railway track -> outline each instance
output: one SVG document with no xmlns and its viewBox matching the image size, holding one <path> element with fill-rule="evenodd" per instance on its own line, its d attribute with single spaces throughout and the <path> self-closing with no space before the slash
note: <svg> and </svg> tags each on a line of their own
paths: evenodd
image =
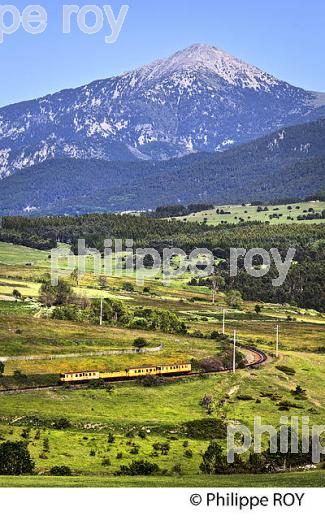
<svg viewBox="0 0 325 520">
<path fill-rule="evenodd" d="M 264 352 L 253 347 L 241 347 L 239 348 L 249 351 L 252 356 L 252 360 L 245 364 L 245 367 L 241 370 L 245 369 L 254 368 L 262 365 L 268 360 L 267 356 Z M 41 386 L 18 388 L 20 389 L 1 389 L 0 394 L 10 394 L 27 393 L 33 391 L 56 390 L 63 388 L 59 383 L 54 385 Z M 168 379 L 173 380 L 179 380 L 185 378 L 195 377 L 202 376 L 202 372 L 196 371 L 198 372 L 192 372 L 188 374 L 178 375 L 174 375 L 168 376 Z M 231 371 L 233 369 L 224 369 L 222 370 L 205 372 L 205 374 L 209 376 L 223 373 Z M 80 389 L 85 389 L 87 383 L 83 383 L 79 384 L 75 384 L 69 388 L 77 390 Z M 121 384 L 123 383 L 127 383 L 131 381 L 131 380 L 116 380 L 111 382 Z"/>
</svg>

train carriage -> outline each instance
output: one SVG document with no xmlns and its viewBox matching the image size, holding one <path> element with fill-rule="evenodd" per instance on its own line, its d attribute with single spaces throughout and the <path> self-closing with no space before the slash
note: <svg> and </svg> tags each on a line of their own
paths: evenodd
<svg viewBox="0 0 325 520">
<path fill-rule="evenodd" d="M 179 364 L 152 366 L 146 366 L 130 368 L 121 371 L 109 372 L 101 372 L 92 370 L 79 372 L 72 372 L 60 374 L 60 381 L 63 383 L 79 383 L 101 379 L 114 381 L 139 378 L 144 377 L 149 375 L 154 376 L 167 376 L 187 374 L 191 372 L 191 363 L 177 363 Z"/>
</svg>

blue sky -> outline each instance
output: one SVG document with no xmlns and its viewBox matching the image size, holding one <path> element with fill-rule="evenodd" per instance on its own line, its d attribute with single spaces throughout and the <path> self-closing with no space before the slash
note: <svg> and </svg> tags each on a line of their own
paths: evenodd
<svg viewBox="0 0 325 520">
<path fill-rule="evenodd" d="M 22 10 L 26 5 L 38 3 L 48 11 L 48 28 L 42 35 L 29 35 L 21 28 L 14 34 L 6 36 L 0 47 L 1 85 L 0 94 L 0 106 L 27 99 L 33 98 L 66 88 L 79 86 L 99 78 L 109 77 L 173 53 L 194 43 L 205 43 L 214 45 L 291 83 L 311 90 L 325 91 L 325 0 L 268 0 L 200 0 L 125 0 L 120 2 L 113 0 L 76 0 L 72 2 L 59 0 L 13 0 L 9 2 Z M 99 6 L 111 4 L 116 15 L 123 2 L 130 7 L 117 42 L 113 44 L 104 44 L 104 36 L 110 33 L 107 20 L 101 33 L 94 35 L 85 35 L 77 29 L 74 21 L 71 35 L 62 35 L 62 4 L 90 5 L 95 3 Z"/>
</svg>

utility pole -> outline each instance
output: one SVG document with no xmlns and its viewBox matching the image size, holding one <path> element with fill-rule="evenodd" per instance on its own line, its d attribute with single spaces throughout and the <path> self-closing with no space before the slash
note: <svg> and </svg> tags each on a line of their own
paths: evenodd
<svg viewBox="0 0 325 520">
<path fill-rule="evenodd" d="M 237 372 L 236 371 L 236 330 L 234 330 L 233 343 L 233 373 Z"/>
<path fill-rule="evenodd" d="M 100 326 L 102 326 L 103 322 L 103 298 L 101 298 L 100 301 Z"/>
<path fill-rule="evenodd" d="M 223 320 L 222 324 L 223 322 L 222 329 L 222 334 L 225 334 L 225 312 L 226 312 L 224 308 L 223 310 Z"/>
<path fill-rule="evenodd" d="M 276 328 L 276 358 L 280 357 L 279 356 L 279 325 L 277 325 Z"/>
</svg>

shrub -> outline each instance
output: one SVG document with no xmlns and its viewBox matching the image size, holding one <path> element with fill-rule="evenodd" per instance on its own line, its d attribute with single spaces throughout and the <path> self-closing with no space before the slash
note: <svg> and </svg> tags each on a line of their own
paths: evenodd
<svg viewBox="0 0 325 520">
<path fill-rule="evenodd" d="M 160 377 L 153 375 L 149 375 L 151 374 L 148 375 L 137 379 L 137 383 L 142 386 L 147 387 L 161 386 L 161 385 L 165 384 L 166 381 L 161 377 Z"/>
<path fill-rule="evenodd" d="M 169 451 L 170 447 L 169 443 L 168 442 L 162 443 L 158 442 L 153 444 L 153 449 L 158 452 L 159 451 L 160 451 L 162 455 L 167 455 Z"/>
<path fill-rule="evenodd" d="M 211 340 L 212 339 L 221 340 L 225 340 L 227 339 L 227 335 L 219 332 L 217 331 L 212 331 L 210 335 Z"/>
<path fill-rule="evenodd" d="M 129 282 L 124 282 L 122 286 L 122 290 L 128 292 L 134 292 L 134 288 L 133 284 Z"/>
<path fill-rule="evenodd" d="M 295 369 L 284 365 L 278 365 L 277 364 L 276 369 L 283 372 L 288 375 L 295 375 L 296 372 Z"/>
<path fill-rule="evenodd" d="M 26 381 L 27 377 L 27 375 L 22 373 L 20 370 L 15 370 L 13 374 L 14 378 L 18 381 Z"/>
<path fill-rule="evenodd" d="M 146 339 L 142 337 L 139 337 L 134 340 L 133 345 L 135 348 L 140 349 L 145 347 L 149 344 L 147 340 Z"/>
<path fill-rule="evenodd" d="M 177 464 L 173 466 L 172 471 L 174 474 L 178 475 L 182 475 L 182 468 L 180 464 Z"/>
<path fill-rule="evenodd" d="M 115 437 L 113 433 L 111 432 L 109 432 L 108 437 L 108 443 L 112 444 L 113 442 L 114 444 L 115 438 Z"/>
<path fill-rule="evenodd" d="M 303 408 L 303 407 L 297 404 L 296 404 L 284 399 L 278 403 L 279 409 L 279 410 L 284 411 L 289 411 L 291 407 L 292 408 L 300 409 Z"/>
<path fill-rule="evenodd" d="M 184 426 L 188 437 L 195 439 L 209 440 L 216 439 L 222 439 L 226 438 L 227 430 L 225 423 L 222 420 L 213 418 L 208 418 L 204 419 L 200 419 L 184 423 Z"/>
<path fill-rule="evenodd" d="M 39 293 L 39 298 L 42 303 L 47 306 L 50 307 L 54 305 L 65 305 L 69 303 L 73 300 L 74 296 L 72 289 L 69 283 L 65 280 L 59 279 L 57 286 L 52 286 L 50 279 L 48 279 L 41 285 Z"/>
<path fill-rule="evenodd" d="M 236 309 L 240 309 L 242 305 L 243 302 L 241 293 L 237 290 L 231 290 L 227 293 L 226 297 L 226 301 L 227 305 L 231 307 Z"/>
<path fill-rule="evenodd" d="M 252 396 L 244 394 L 239 394 L 241 395 L 237 395 L 237 399 L 239 400 L 246 401 L 250 401 L 255 399 Z"/>
<path fill-rule="evenodd" d="M 127 475 L 131 476 L 136 475 L 146 475 L 144 476 L 156 474 L 161 470 L 158 465 L 145 460 L 140 460 L 132 462 L 129 466 L 121 466 L 119 471 L 115 475 Z"/>
<path fill-rule="evenodd" d="M 102 461 L 102 466 L 106 466 L 106 467 L 111 465 L 111 462 L 109 458 L 104 458 Z"/>
<path fill-rule="evenodd" d="M 71 425 L 70 421 L 66 418 L 60 418 L 56 420 L 55 420 L 53 424 L 54 428 L 61 430 L 67 429 L 71 427 Z"/>
<path fill-rule="evenodd" d="M 62 465 L 64 466 L 55 466 L 50 469 L 50 474 L 53 476 L 71 476 L 72 473 L 70 468 L 68 466 Z"/>
<path fill-rule="evenodd" d="M 65 305 L 60 307 L 56 307 L 53 311 L 52 314 L 52 318 L 58 320 L 78 321 L 78 322 L 82 321 L 82 313 L 80 309 L 75 305 L 73 304 L 68 304 L 70 305 Z"/>
<path fill-rule="evenodd" d="M 184 456 L 187 458 L 191 458 L 193 457 L 193 453 L 192 450 L 188 449 L 184 452 Z"/>
</svg>

